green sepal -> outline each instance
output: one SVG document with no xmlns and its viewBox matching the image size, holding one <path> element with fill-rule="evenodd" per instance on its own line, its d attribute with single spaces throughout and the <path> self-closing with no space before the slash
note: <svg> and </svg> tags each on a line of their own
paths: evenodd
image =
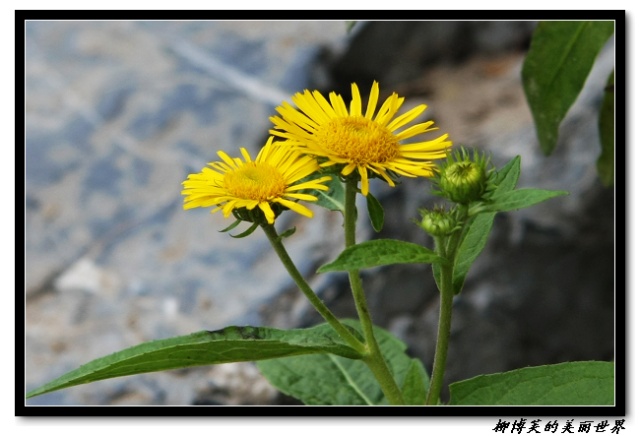
<svg viewBox="0 0 640 436">
<path fill-rule="evenodd" d="M 248 229 L 241 233 L 236 235 L 232 235 L 230 234 L 231 237 L 236 238 L 242 238 L 246 237 L 250 235 L 258 228 L 259 224 L 259 222 L 254 222 Z"/>
<path fill-rule="evenodd" d="M 278 239 L 281 240 L 289 237 L 293 235 L 296 231 L 296 227 L 295 226 L 291 228 L 290 228 L 278 235 Z"/>
<path fill-rule="evenodd" d="M 221 230 L 218 231 L 222 233 L 232 230 L 238 226 L 244 220 L 237 218 L 236 221 L 227 227 Z"/>
</svg>

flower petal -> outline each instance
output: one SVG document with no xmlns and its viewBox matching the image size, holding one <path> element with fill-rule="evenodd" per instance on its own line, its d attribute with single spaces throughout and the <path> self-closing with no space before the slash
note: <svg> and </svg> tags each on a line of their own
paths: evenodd
<svg viewBox="0 0 640 436">
<path fill-rule="evenodd" d="M 275 214 L 271 208 L 268 202 L 260 202 L 258 205 L 259 207 L 263 212 L 267 221 L 269 224 L 273 224 L 275 219 Z"/>
<path fill-rule="evenodd" d="M 362 105 L 359 90 L 356 83 L 351 83 L 352 100 L 350 104 L 350 116 L 362 117 Z"/>
<path fill-rule="evenodd" d="M 345 117 L 349 116 L 349 112 L 347 110 L 344 100 L 340 96 L 333 92 L 331 92 L 329 96 L 332 105 L 335 110 L 337 116 L 341 117 Z"/>
<path fill-rule="evenodd" d="M 302 215 L 310 218 L 313 217 L 313 212 L 309 209 L 303 206 L 296 202 L 280 198 L 273 200 L 276 202 L 283 205 L 296 212 Z"/>
<path fill-rule="evenodd" d="M 423 104 L 416 107 L 396 118 L 390 123 L 386 126 L 390 131 L 394 131 L 406 124 L 412 121 L 417 117 L 425 110 L 428 106 Z"/>
<path fill-rule="evenodd" d="M 369 182 L 367 168 L 363 166 L 358 166 L 358 171 L 361 177 L 361 189 L 362 195 L 367 196 L 369 191 Z"/>
<path fill-rule="evenodd" d="M 375 108 L 377 104 L 379 93 L 379 89 L 378 82 L 374 81 L 371 90 L 369 98 L 367 105 L 366 113 L 365 113 L 364 117 L 368 119 L 373 119 L 373 115 L 375 111 Z"/>
</svg>

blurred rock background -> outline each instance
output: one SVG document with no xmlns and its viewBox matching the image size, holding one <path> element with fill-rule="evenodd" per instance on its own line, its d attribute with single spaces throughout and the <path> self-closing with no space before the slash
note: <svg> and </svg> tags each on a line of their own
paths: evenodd
<svg viewBox="0 0 640 436">
<path fill-rule="evenodd" d="M 516 155 L 523 156 L 520 186 L 567 190 L 572 194 L 525 210 L 498 215 L 487 248 L 470 272 L 465 289 L 456 300 L 446 384 L 480 374 L 569 360 L 612 359 L 614 354 L 614 190 L 601 187 L 594 168 L 599 151 L 597 119 L 602 87 L 613 65 L 613 44 L 604 49 L 583 92 L 562 126 L 559 146 L 551 157 L 542 156 L 520 82 L 520 69 L 535 22 L 359 22 L 349 34 L 343 21 L 174 21 L 34 21 L 26 23 L 26 162 L 25 173 L 26 389 L 34 388 L 94 358 L 146 341 L 235 324 L 267 325 L 282 328 L 306 326 L 321 322 L 286 275 L 261 232 L 239 241 L 217 231 L 231 223 L 205 210 L 182 211 L 181 181 L 214 159 L 219 148 L 235 155 L 241 145 L 255 152 L 264 144 L 275 107 L 303 88 L 337 90 L 349 100 L 349 83 L 356 81 L 365 97 L 373 79 L 380 81 L 382 98 L 394 91 L 406 97 L 406 109 L 427 102 L 428 114 L 456 143 L 488 151 L 498 168 Z M 270 387 L 250 362 L 120 378 L 60 391 L 32 399 L 27 404 L 70 405 L 125 405 L 296 404 Z M 438 296 L 429 268 L 414 265 L 379 268 L 362 272 L 375 322 L 401 337 L 430 370 L 435 342 Z M 292 256 L 326 303 L 342 316 L 355 317 L 345 277 L 338 274 L 312 276 L 316 268 L 340 253 L 342 241 L 341 217 L 316 207 L 314 220 L 284 214 L 279 225 L 297 227 L 297 233 L 286 241 Z M 406 178 L 397 189 L 374 181 L 372 188 L 386 208 L 385 228 L 375 235 L 364 216 L 359 225 L 359 239 L 386 237 L 428 244 L 428 238 L 412 222 L 419 208 L 436 202 L 425 182 Z"/>
</svg>

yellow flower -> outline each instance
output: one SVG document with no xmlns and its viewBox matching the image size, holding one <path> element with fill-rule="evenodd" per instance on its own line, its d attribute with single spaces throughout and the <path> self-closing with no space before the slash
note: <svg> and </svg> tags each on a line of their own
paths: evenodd
<svg viewBox="0 0 640 436">
<path fill-rule="evenodd" d="M 322 183 L 332 178 L 327 176 L 304 182 L 299 181 L 320 169 L 314 157 L 301 155 L 296 149 L 281 146 L 270 137 L 254 161 L 244 147 L 240 149 L 244 161 L 239 158 L 231 158 L 222 151 L 217 152 L 222 162 L 212 162 L 199 173 L 190 175 L 183 183 L 184 209 L 216 206 L 212 213 L 222 210 L 224 216 L 228 217 L 233 211 L 252 210 L 257 206 L 263 213 L 269 225 L 274 222 L 278 205 L 283 206 L 307 217 L 313 217 L 313 212 L 295 200 L 317 201 L 317 197 L 299 191 L 308 190 L 329 190 Z"/>
<path fill-rule="evenodd" d="M 419 123 L 398 132 L 401 128 L 417 118 L 428 106 L 420 105 L 400 116 L 396 116 L 404 100 L 395 93 L 386 99 L 375 115 L 379 94 L 378 83 L 374 81 L 364 115 L 362 111 L 362 102 L 357 85 L 352 83 L 352 99 L 348 110 L 341 96 L 331 92 L 327 101 L 319 91 L 296 93 L 292 99 L 297 108 L 285 102 L 275 110 L 281 115 L 270 118 L 277 130 L 270 130 L 271 134 L 287 139 L 291 144 L 300 148 L 306 153 L 322 158 L 321 166 L 343 165 L 341 174 L 347 176 L 357 169 L 360 176 L 362 194 L 367 196 L 369 188 L 369 171 L 383 178 L 391 187 L 395 185 L 389 173 L 410 177 L 433 176 L 434 160 L 446 157 L 448 148 L 452 145 L 446 133 L 435 140 L 403 144 L 404 140 L 426 132 L 437 130 L 433 121 Z"/>
</svg>

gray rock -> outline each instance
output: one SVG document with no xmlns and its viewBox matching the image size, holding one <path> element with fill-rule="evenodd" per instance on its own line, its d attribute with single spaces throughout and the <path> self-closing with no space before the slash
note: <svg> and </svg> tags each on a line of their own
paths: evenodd
<svg viewBox="0 0 640 436">
<path fill-rule="evenodd" d="M 27 388 L 34 388 L 90 360 L 145 341 L 238 324 L 262 324 L 257 312 L 264 302 L 290 285 L 291 281 L 260 232 L 239 241 L 217 231 L 233 222 L 203 210 L 182 211 L 181 182 L 216 158 L 219 148 L 236 155 L 242 145 L 254 153 L 264 143 L 274 107 L 290 96 L 291 89 L 277 85 L 302 86 L 306 77 L 291 78 L 304 72 L 311 55 L 323 45 L 339 48 L 346 36 L 342 23 L 324 22 L 310 23 L 230 22 L 34 21 L 27 23 L 26 58 L 26 281 L 27 311 L 26 332 Z M 208 369 L 116 379 L 32 399 L 27 404 L 187 404 L 206 401 L 207 391 L 220 403 L 265 402 L 274 391 L 257 392 L 256 369 L 246 365 L 233 366 L 239 370 Z M 300 217 L 287 223 L 298 226 L 298 236 L 290 245 L 305 273 L 335 250 L 324 241 L 324 222 Z M 214 385 L 203 386 L 202 378 L 214 377 Z"/>
<path fill-rule="evenodd" d="M 389 88 L 418 79 L 425 69 L 439 64 L 460 62 L 472 55 L 492 55 L 500 53 L 519 51 L 525 47 L 535 26 L 536 22 L 492 21 L 374 21 L 360 23 L 356 26 L 348 48 L 335 56 L 330 69 L 337 86 L 349 82 L 368 83 L 376 79 Z M 349 88 L 340 88 L 346 92 Z"/>
</svg>

